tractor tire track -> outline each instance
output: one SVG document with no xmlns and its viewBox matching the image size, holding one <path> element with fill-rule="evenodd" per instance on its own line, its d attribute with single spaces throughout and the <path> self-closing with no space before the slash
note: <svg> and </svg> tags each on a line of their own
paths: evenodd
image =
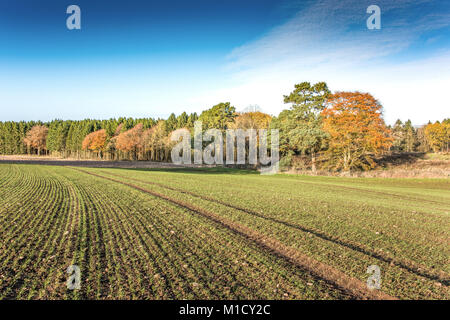
<svg viewBox="0 0 450 320">
<path fill-rule="evenodd" d="M 266 216 L 257 212 L 231 204 L 225 202 L 211 197 L 197 194 L 189 191 L 167 186 L 161 183 L 146 181 L 134 178 L 126 177 L 115 173 L 107 172 L 107 174 L 120 178 L 134 181 L 146 184 L 158 186 L 170 190 L 193 196 L 201 199 L 219 204 L 257 217 L 265 220 L 284 225 L 284 226 L 297 229 L 303 232 L 309 233 L 319 238 L 361 253 L 372 258 L 375 258 L 381 261 L 401 268 L 408 272 L 427 279 L 441 283 L 446 286 L 450 286 L 450 278 L 448 274 L 443 271 L 436 272 L 434 273 L 427 268 L 410 261 L 401 261 L 382 253 L 376 252 L 373 251 L 361 244 L 342 239 L 325 233 L 317 229 L 303 226 L 299 224 L 293 223 L 275 218 Z"/>
<path fill-rule="evenodd" d="M 309 273 L 329 283 L 334 284 L 337 288 L 349 293 L 356 299 L 386 299 L 391 300 L 395 298 L 383 292 L 368 289 L 365 283 L 342 272 L 330 266 L 315 260 L 301 253 L 297 250 L 289 247 L 274 239 L 261 234 L 249 228 L 231 221 L 209 211 L 159 193 L 145 189 L 136 185 L 83 170 L 76 168 L 72 168 L 83 173 L 131 187 L 135 189 L 172 203 L 209 219 L 256 244 L 272 254 L 284 259 L 297 266 Z"/>
</svg>

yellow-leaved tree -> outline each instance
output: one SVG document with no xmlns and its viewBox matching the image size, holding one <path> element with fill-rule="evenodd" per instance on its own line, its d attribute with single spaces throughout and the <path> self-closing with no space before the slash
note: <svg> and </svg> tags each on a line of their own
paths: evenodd
<svg viewBox="0 0 450 320">
<path fill-rule="evenodd" d="M 446 119 L 441 123 L 438 121 L 434 123 L 430 123 L 425 126 L 424 130 L 427 141 L 430 146 L 434 152 L 445 151 L 449 152 L 450 136 L 450 119 Z"/>
</svg>

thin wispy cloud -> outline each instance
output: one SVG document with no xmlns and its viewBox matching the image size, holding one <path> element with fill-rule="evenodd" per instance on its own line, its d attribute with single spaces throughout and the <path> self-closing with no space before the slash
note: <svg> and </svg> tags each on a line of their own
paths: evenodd
<svg viewBox="0 0 450 320">
<path fill-rule="evenodd" d="M 382 56 L 405 48 L 425 32 L 442 28 L 450 25 L 450 12 L 436 12 L 424 13 L 416 9 L 421 2 L 424 6 L 435 1 L 375 1 L 382 11 L 382 29 L 378 31 L 369 31 L 366 27 L 366 20 L 369 15 L 365 10 L 373 1 L 344 0 L 340 1 L 322 0 L 314 3 L 311 7 L 301 10 L 290 21 L 276 28 L 258 40 L 235 49 L 229 56 L 232 66 L 249 66 L 263 60 L 271 61 L 275 59 L 279 60 L 293 56 L 306 56 L 312 53 L 329 54 L 338 56 L 344 48 L 353 52 L 359 52 L 365 57 Z M 379 50 L 367 50 L 376 48 Z"/>
<path fill-rule="evenodd" d="M 0 43 L 0 91 L 3 120 L 50 120 L 54 118 L 79 119 L 90 117 L 147 116 L 166 117 L 171 113 L 201 111 L 223 101 L 229 101 L 240 110 L 256 103 L 265 111 L 275 115 L 288 106 L 283 104 L 283 95 L 289 93 L 295 84 L 304 81 L 326 81 L 332 90 L 358 90 L 370 92 L 384 104 L 387 123 L 410 117 L 415 124 L 450 117 L 446 94 L 450 81 L 448 57 L 450 49 L 450 2 L 426 0 L 277 0 L 260 2 L 232 0 L 222 2 L 201 0 L 190 3 L 178 0 L 176 4 L 157 1 L 134 1 L 128 5 L 100 0 L 95 2 L 80 0 L 82 11 L 82 29 L 78 32 L 66 30 L 66 10 L 56 1 L 44 1 L 36 8 L 31 0 L 3 5 L 0 1 Z M 367 30 L 367 7 L 373 3 L 381 8 L 381 30 Z M 109 8 L 107 15 L 101 3 Z"/>
<path fill-rule="evenodd" d="M 387 121 L 392 122 L 398 117 L 411 116 L 416 123 L 422 123 L 430 117 L 440 119 L 446 116 L 450 116 L 450 112 L 441 105 L 428 106 L 425 113 L 419 104 L 424 102 L 428 90 L 450 83 L 450 72 L 446 66 L 449 50 L 435 48 L 419 56 L 412 47 L 420 46 L 419 42 L 431 43 L 425 39 L 430 33 L 450 27 L 450 11 L 445 11 L 434 1 L 359 1 L 351 0 L 337 1 L 324 0 L 311 3 L 302 9 L 289 21 L 275 28 L 257 40 L 234 49 L 228 56 L 228 63 L 224 69 L 236 85 L 209 93 L 200 99 L 204 100 L 229 98 L 241 108 L 246 104 L 256 103 L 269 112 L 276 114 L 283 108 L 282 95 L 288 93 L 296 82 L 327 80 L 332 90 L 359 90 L 372 92 L 384 103 Z M 367 30 L 366 21 L 370 14 L 365 11 L 370 4 L 377 4 L 381 9 L 382 30 Z M 396 91 L 386 89 L 386 83 L 396 86 Z M 419 82 L 423 90 L 412 92 Z M 406 96 L 415 94 L 413 101 Z M 435 45 L 443 40 L 439 39 L 434 42 Z M 443 98 L 438 95 L 432 99 Z M 412 114 L 411 109 L 418 111 Z"/>
</svg>

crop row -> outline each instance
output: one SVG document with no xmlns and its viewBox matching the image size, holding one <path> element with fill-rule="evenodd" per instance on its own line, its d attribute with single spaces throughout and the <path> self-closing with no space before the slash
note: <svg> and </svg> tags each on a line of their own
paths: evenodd
<svg viewBox="0 0 450 320">
<path fill-rule="evenodd" d="M 154 261 L 157 265 L 151 270 L 144 269 L 131 276 L 129 280 L 131 286 L 142 275 L 146 275 L 146 271 L 152 276 L 145 281 L 151 281 L 156 295 L 169 298 L 207 298 L 234 297 L 248 298 L 263 297 L 300 297 L 299 288 L 303 288 L 306 297 L 317 295 L 331 296 L 330 289 L 324 284 L 317 283 L 318 289 L 312 289 L 307 283 L 315 283 L 309 275 L 303 275 L 310 281 L 292 280 L 298 277 L 290 265 L 281 263 L 266 253 L 256 248 L 247 249 L 248 244 L 244 240 L 225 230 L 220 230 L 222 234 L 217 236 L 219 226 L 210 224 L 211 222 L 181 211 L 176 207 L 144 194 L 131 190 L 115 183 L 106 183 L 107 190 L 116 190 L 116 194 L 104 198 L 115 200 L 110 202 L 110 206 L 120 206 L 121 215 L 115 219 L 118 223 L 117 230 L 128 231 L 129 239 L 120 240 L 120 250 L 125 251 L 124 246 L 131 246 L 126 252 L 129 256 L 131 248 L 138 251 L 134 259 L 138 262 L 147 255 L 146 261 Z M 83 176 L 77 183 L 82 184 L 97 185 L 96 195 L 106 182 L 97 179 Z M 271 270 L 280 268 L 280 273 L 288 275 L 289 281 Z M 254 261 L 257 256 L 259 261 L 271 258 L 262 265 Z M 265 281 L 261 284 L 261 273 L 265 273 Z M 104 229 L 114 229 L 114 225 Z M 248 256 L 244 251 L 251 251 Z M 135 265 L 132 269 L 139 270 Z M 290 271 L 282 270 L 289 267 Z M 131 288 L 132 293 L 137 290 Z M 144 289 L 143 294 L 148 294 Z M 325 285 L 325 289 L 319 288 Z"/>
<path fill-rule="evenodd" d="M 383 270 L 383 290 L 398 297 L 421 298 L 441 298 L 448 295 L 448 273 L 442 270 L 447 266 L 448 252 L 448 216 L 434 211 L 411 213 L 404 209 L 400 214 L 419 219 L 426 218 L 434 233 L 412 223 L 404 222 L 402 226 L 408 228 L 407 232 L 421 234 L 420 238 L 405 239 L 400 235 L 384 230 L 384 226 L 392 227 L 392 221 L 384 221 L 390 199 L 388 195 L 377 201 L 382 204 L 378 206 L 357 206 L 359 199 L 352 201 L 353 194 L 344 201 L 338 202 L 336 198 L 347 196 L 342 190 L 339 195 L 339 188 L 332 189 L 335 198 L 323 200 L 316 196 L 316 205 L 309 208 L 312 212 L 306 212 L 298 208 L 298 203 L 290 201 L 290 197 L 311 201 L 311 195 L 296 180 L 297 194 L 285 186 L 285 191 L 276 179 L 271 179 L 279 188 L 270 192 L 273 186 L 263 184 L 269 180 L 256 177 L 242 178 L 188 174 L 183 175 L 163 172 L 148 172 L 127 170 L 125 178 L 123 170 L 89 169 L 91 171 L 116 177 L 121 176 L 122 181 L 131 181 L 135 184 L 180 200 L 191 202 L 227 217 L 236 222 L 260 231 L 323 262 L 334 266 L 354 277 L 364 280 L 367 265 L 378 264 Z M 366 233 L 374 234 L 367 226 L 380 231 L 380 236 L 355 237 L 354 228 L 358 230 L 358 226 L 365 227 Z M 445 210 L 449 207 L 444 199 L 437 199 L 440 209 Z M 322 189 L 320 195 L 327 195 L 327 191 L 330 187 L 328 182 Z M 303 224 L 303 228 L 294 228 L 299 222 Z M 359 192 L 360 197 L 365 198 L 365 193 Z M 411 200 L 404 204 L 410 206 Z M 421 241 L 426 237 L 426 244 Z M 349 224 L 352 229 L 346 230 Z M 401 219 L 391 217 L 397 221 Z"/>
<path fill-rule="evenodd" d="M 45 262 L 46 256 L 51 256 L 46 252 L 52 252 L 54 244 L 63 232 L 63 225 L 67 222 L 68 214 L 67 215 L 68 204 L 71 200 L 64 185 L 49 172 L 40 176 L 35 175 L 31 168 L 26 168 L 25 177 L 31 177 L 22 181 L 31 181 L 32 188 L 30 192 L 15 201 L 7 202 L 16 204 L 2 213 L 2 238 L 2 250 L 0 254 L 2 263 L 0 289 L 1 297 L 6 298 L 13 296 L 26 297 L 33 294 L 36 285 L 39 281 L 39 271 Z"/>
<path fill-rule="evenodd" d="M 295 298 L 351 298 L 348 293 L 281 259 L 242 236 L 205 217 L 193 214 L 188 210 L 121 184 L 86 175 L 69 168 L 14 165 L 0 166 L 1 187 L 0 210 L 0 298 L 41 299 L 45 298 L 86 299 L 97 298 L 101 299 L 210 298 L 290 299 Z M 70 290 L 66 289 L 67 269 L 68 265 L 78 265 L 81 270 L 81 290 Z"/>
</svg>

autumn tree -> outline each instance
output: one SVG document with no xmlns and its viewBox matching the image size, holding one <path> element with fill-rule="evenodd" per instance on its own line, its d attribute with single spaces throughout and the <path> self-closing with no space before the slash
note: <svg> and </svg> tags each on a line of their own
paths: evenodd
<svg viewBox="0 0 450 320">
<path fill-rule="evenodd" d="M 256 111 L 254 112 L 242 112 L 238 113 L 234 121 L 229 123 L 228 126 L 229 129 L 240 129 L 244 130 L 255 129 L 258 137 L 259 133 L 258 129 L 268 129 L 272 118 L 271 116 L 262 112 Z M 250 137 L 246 135 L 245 140 L 245 153 L 247 157 L 249 155 L 250 141 Z M 262 136 L 256 139 L 258 149 L 259 148 L 261 141 Z M 224 148 L 226 148 L 226 141 L 224 141 Z M 267 146 L 267 142 L 265 145 Z"/>
<path fill-rule="evenodd" d="M 235 121 L 228 126 L 232 129 L 268 129 L 272 118 L 271 116 L 267 114 L 262 112 L 257 111 L 255 112 L 250 112 L 238 113 L 237 116 L 234 120 Z"/>
<path fill-rule="evenodd" d="M 330 164 L 334 169 L 347 171 L 358 168 L 366 169 L 375 167 L 373 157 L 388 149 L 392 143 L 392 139 L 382 117 L 382 106 L 373 96 L 368 93 L 352 92 L 337 92 L 329 97 L 327 101 L 327 106 L 322 112 L 324 126 L 324 130 L 330 135 L 329 148 L 327 151 L 329 155 Z"/>
<path fill-rule="evenodd" d="M 143 124 L 139 123 L 134 127 L 122 133 L 117 137 L 116 144 L 116 148 L 122 152 L 126 152 L 132 155 L 133 160 L 138 159 L 138 154 L 143 151 L 143 144 L 142 140 L 143 130 Z"/>
<path fill-rule="evenodd" d="M 328 135 L 322 128 L 321 112 L 325 107 L 326 98 L 331 94 L 325 82 L 319 82 L 313 85 L 308 82 L 304 82 L 295 85 L 295 89 L 288 96 L 284 96 L 284 102 L 293 104 L 290 109 L 282 111 L 278 117 L 273 119 L 271 129 L 279 129 L 280 141 L 280 151 L 287 155 L 297 153 L 309 154 L 311 157 L 312 166 L 312 171 L 316 173 L 316 153 L 325 148 Z"/>
<path fill-rule="evenodd" d="M 105 151 L 107 144 L 108 137 L 105 129 L 101 129 L 87 135 L 83 141 L 82 144 L 82 149 L 85 150 L 89 150 L 97 153 L 97 154 L 99 158 L 103 158 L 103 154 Z"/>
<path fill-rule="evenodd" d="M 169 159 L 170 147 L 171 143 L 169 137 L 169 133 L 167 129 L 165 121 L 161 120 L 155 126 L 151 128 L 146 130 L 143 134 L 142 141 L 144 150 L 150 154 L 150 159 L 153 161 L 168 161 Z"/>
<path fill-rule="evenodd" d="M 28 148 L 33 148 L 37 150 L 37 154 L 40 155 L 42 149 L 42 151 L 46 151 L 46 144 L 48 132 L 48 128 L 46 126 L 36 125 L 31 128 L 24 139 L 25 146 L 26 144 Z"/>
<path fill-rule="evenodd" d="M 450 136 L 450 119 L 446 119 L 441 124 L 438 120 L 434 123 L 430 123 L 426 126 L 424 130 L 427 141 L 431 148 L 434 152 L 445 151 L 449 152 Z"/>
</svg>

